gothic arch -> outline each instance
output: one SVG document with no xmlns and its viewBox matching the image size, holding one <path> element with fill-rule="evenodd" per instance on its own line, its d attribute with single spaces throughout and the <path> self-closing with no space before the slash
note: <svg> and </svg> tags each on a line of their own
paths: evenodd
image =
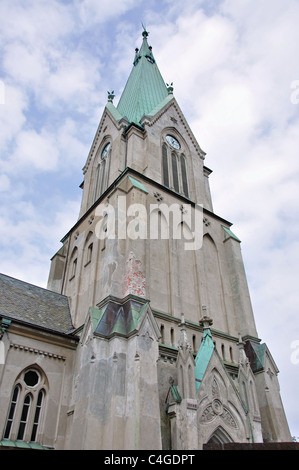
<svg viewBox="0 0 299 470">
<path fill-rule="evenodd" d="M 151 230 L 150 235 L 150 239 L 153 240 L 160 239 L 164 239 L 169 240 L 169 227 L 170 224 L 161 208 L 157 207 L 153 207 L 155 208 L 151 209 L 150 216 L 151 217 L 150 222 L 150 228 Z"/>
<path fill-rule="evenodd" d="M 150 238 L 151 242 L 148 245 L 148 258 L 149 262 L 147 267 L 147 285 L 151 296 L 155 298 L 157 289 L 159 290 L 160 298 L 158 308 L 162 311 L 168 312 L 171 308 L 171 301 L 169 293 L 171 289 L 171 268 L 170 264 L 169 229 L 169 224 L 167 218 L 161 209 L 158 207 L 151 210 L 150 215 Z M 165 335 L 165 341 L 170 342 L 168 331 Z M 164 255 L 162 258 L 160 254 L 161 251 Z M 151 272 L 151 276 L 148 276 L 149 272 Z"/>
<path fill-rule="evenodd" d="M 17 376 L 15 382 L 16 383 L 21 380 L 21 377 L 27 372 L 31 370 L 35 370 L 40 376 L 41 380 L 42 380 L 44 385 L 43 385 L 48 391 L 49 385 L 49 383 L 46 375 L 44 371 L 38 364 L 34 363 L 32 363 L 21 371 Z"/>
<path fill-rule="evenodd" d="M 90 263 L 92 259 L 93 245 L 93 232 L 91 231 L 89 231 L 86 237 L 84 245 L 84 266 L 86 266 Z"/>
<path fill-rule="evenodd" d="M 179 132 L 175 128 L 169 127 L 164 129 L 161 135 L 161 146 L 162 152 L 161 165 L 162 183 L 167 187 L 187 197 L 189 197 L 190 192 L 188 175 L 190 171 L 190 159 L 189 157 L 190 153 L 189 148 L 185 140 Z M 171 136 L 176 140 L 177 146 L 173 147 L 166 139 Z"/>
<path fill-rule="evenodd" d="M 205 302 L 208 307 L 210 314 L 214 321 L 215 328 L 226 328 L 226 321 L 223 292 L 222 279 L 218 251 L 216 245 L 213 239 L 208 233 L 203 236 L 203 255 L 204 261 L 205 283 Z"/>
<path fill-rule="evenodd" d="M 93 238 L 93 232 L 91 231 L 89 231 L 85 239 L 85 245 L 88 243 L 91 238 L 92 236 Z"/>
<path fill-rule="evenodd" d="M 77 270 L 78 258 L 78 250 L 77 246 L 75 246 L 72 251 L 71 253 L 69 266 L 70 272 L 69 278 L 70 280 L 74 278 L 76 274 Z"/>
<path fill-rule="evenodd" d="M 49 388 L 48 379 L 42 368 L 36 364 L 31 364 L 21 371 L 18 375 L 14 383 L 11 394 L 4 431 L 3 439 L 36 442 L 41 432 L 42 422 L 42 412 L 45 407 L 45 402 Z"/>
<path fill-rule="evenodd" d="M 95 202 L 103 193 L 107 188 L 108 186 L 110 167 L 110 159 L 112 147 L 112 139 L 110 135 L 106 135 L 102 140 L 95 155 L 94 159 L 95 177 L 93 193 L 93 202 Z"/>
<path fill-rule="evenodd" d="M 194 383 L 194 369 L 192 369 L 191 364 L 189 364 L 188 369 L 188 378 L 189 392 L 190 398 L 195 398 L 194 395 L 195 395 L 194 390 L 195 390 Z"/>
<path fill-rule="evenodd" d="M 229 434 L 227 432 L 222 426 L 218 426 L 213 432 L 209 438 L 207 442 L 207 444 L 214 443 L 221 444 L 226 443 L 233 442 L 233 440 Z"/>
<path fill-rule="evenodd" d="M 70 259 L 72 259 L 76 257 L 78 253 L 78 249 L 77 246 L 75 246 L 72 251 L 71 254 Z"/>
<path fill-rule="evenodd" d="M 180 238 L 169 241 L 172 245 L 171 251 L 172 255 L 172 263 L 176 268 L 177 272 L 186 273 L 186 276 L 181 277 L 180 285 L 177 288 L 177 295 L 180 309 L 177 313 L 178 316 L 182 312 L 188 312 L 190 321 L 199 322 L 199 312 L 197 307 L 201 304 L 200 297 L 198 276 L 196 268 L 196 250 L 185 249 L 185 245 L 190 244 L 196 240 L 190 228 L 186 222 L 182 221 L 175 228 Z"/>
</svg>

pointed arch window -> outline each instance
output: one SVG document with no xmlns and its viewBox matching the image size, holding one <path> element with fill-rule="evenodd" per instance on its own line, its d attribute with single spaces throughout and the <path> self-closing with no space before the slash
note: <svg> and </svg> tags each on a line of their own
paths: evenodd
<svg viewBox="0 0 299 470">
<path fill-rule="evenodd" d="M 187 197 L 189 197 L 188 186 L 187 175 L 186 166 L 186 162 L 184 154 L 182 153 L 180 156 L 181 173 L 182 183 L 182 190 L 183 194 Z"/>
<path fill-rule="evenodd" d="M 20 421 L 19 428 L 17 436 L 17 440 L 23 440 L 28 420 L 30 407 L 32 401 L 32 397 L 31 393 L 28 393 L 25 397 L 24 399 L 21 416 Z"/>
<path fill-rule="evenodd" d="M 19 384 L 17 385 L 16 385 L 13 391 L 12 397 L 9 410 L 5 429 L 4 434 L 4 439 L 9 439 L 13 422 L 14 420 L 16 409 L 21 388 Z"/>
<path fill-rule="evenodd" d="M 170 331 L 170 336 L 171 346 L 174 346 L 174 330 L 172 327 Z"/>
<path fill-rule="evenodd" d="M 162 144 L 162 179 L 164 186 L 174 190 L 174 191 L 183 195 L 189 197 L 187 170 L 185 153 L 182 151 L 183 149 L 179 141 L 169 134 L 166 134 L 165 140 Z"/>
<path fill-rule="evenodd" d="M 93 243 L 91 243 L 88 245 L 87 252 L 87 257 L 86 264 L 89 264 L 91 262 L 92 256 L 93 247 Z"/>
<path fill-rule="evenodd" d="M 167 187 L 169 187 L 169 175 L 168 162 L 167 147 L 166 143 L 163 143 L 162 146 L 162 168 L 163 180 L 163 184 Z"/>
<path fill-rule="evenodd" d="M 93 232 L 90 231 L 86 239 L 84 249 L 84 255 L 85 261 L 84 266 L 86 266 L 91 263 L 93 250 Z"/>
<path fill-rule="evenodd" d="M 179 181 L 178 168 L 177 155 L 174 151 L 173 153 L 172 151 L 171 156 L 172 169 L 173 185 L 174 189 L 176 192 L 180 192 Z"/>
<path fill-rule="evenodd" d="M 37 441 L 39 428 L 41 424 L 42 411 L 44 404 L 46 392 L 45 390 L 46 378 L 36 368 L 31 368 L 22 372 L 13 389 L 3 436 L 4 440 L 35 442 Z"/>
<path fill-rule="evenodd" d="M 100 154 L 98 158 L 98 162 L 96 170 L 95 192 L 94 193 L 94 202 L 98 199 L 107 188 L 109 175 L 110 160 L 111 142 L 107 142 L 100 150 Z"/>
<path fill-rule="evenodd" d="M 37 441 L 36 440 L 37 432 L 39 424 L 41 412 L 42 407 L 45 393 L 43 389 L 42 388 L 39 392 L 36 405 L 33 423 L 32 428 L 31 437 L 30 441 L 33 442 Z"/>
<path fill-rule="evenodd" d="M 68 280 L 72 280 L 76 275 L 78 260 L 78 251 L 77 247 L 75 247 L 72 252 L 71 256 L 70 267 L 70 279 Z"/>
</svg>

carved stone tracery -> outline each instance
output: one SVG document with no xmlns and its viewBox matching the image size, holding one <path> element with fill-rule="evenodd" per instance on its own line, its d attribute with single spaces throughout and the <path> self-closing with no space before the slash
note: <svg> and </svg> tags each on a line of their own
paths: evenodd
<svg viewBox="0 0 299 470">
<path fill-rule="evenodd" d="M 238 427 L 236 422 L 228 408 L 224 406 L 220 398 L 219 386 L 215 377 L 214 378 L 212 384 L 212 393 L 213 399 L 204 409 L 198 421 L 203 424 L 209 423 L 215 419 L 219 416 L 224 422 L 224 423 L 233 428 L 237 429 Z"/>
</svg>

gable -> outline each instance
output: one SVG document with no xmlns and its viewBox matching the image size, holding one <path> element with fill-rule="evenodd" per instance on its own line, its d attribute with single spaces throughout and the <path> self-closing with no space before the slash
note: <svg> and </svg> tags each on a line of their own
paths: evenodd
<svg viewBox="0 0 299 470">
<path fill-rule="evenodd" d="M 99 124 L 92 144 L 85 164 L 83 168 L 83 173 L 86 173 L 100 143 L 100 139 L 104 137 L 104 131 L 102 135 L 102 132 L 105 128 L 111 122 L 115 128 L 119 131 L 127 122 L 121 123 L 122 117 L 120 114 L 111 102 L 108 102 L 105 107 Z"/>
<path fill-rule="evenodd" d="M 243 406 L 238 392 L 227 372 L 223 363 L 216 349 L 214 349 L 204 375 L 200 386 L 197 392 L 198 404 L 198 422 L 200 426 L 205 426 L 207 434 L 211 434 L 220 426 L 227 431 L 233 441 L 238 440 L 238 435 L 244 436 L 248 431 L 246 428 L 246 412 Z"/>
<path fill-rule="evenodd" d="M 93 333 L 102 337 L 109 338 L 116 335 L 128 337 L 138 332 L 140 333 L 143 329 L 150 329 L 156 341 L 160 336 L 160 331 L 155 320 L 148 302 L 133 295 L 129 295 L 122 299 L 117 299 L 111 296 L 103 300 L 96 308 L 90 307 L 86 324 L 91 323 Z M 150 328 L 145 328 L 146 324 Z"/>
<path fill-rule="evenodd" d="M 202 160 L 204 160 L 206 153 L 202 150 L 197 141 L 189 125 L 176 100 L 174 96 L 170 95 L 164 100 L 155 108 L 149 114 L 145 116 L 141 120 L 141 124 L 145 127 L 143 128 L 151 127 L 161 119 L 162 119 L 165 113 L 171 114 L 170 118 L 174 125 L 174 127 L 178 129 L 182 126 L 182 133 L 185 133 L 190 141 L 190 143 L 193 147 L 195 151 Z"/>
</svg>

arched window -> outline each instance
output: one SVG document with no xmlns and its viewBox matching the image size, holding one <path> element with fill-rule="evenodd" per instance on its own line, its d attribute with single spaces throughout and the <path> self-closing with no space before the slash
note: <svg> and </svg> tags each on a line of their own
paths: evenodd
<svg viewBox="0 0 299 470">
<path fill-rule="evenodd" d="M 70 280 L 74 278 L 76 274 L 77 269 L 78 255 L 78 249 L 79 248 L 75 247 L 72 252 L 70 262 Z"/>
<path fill-rule="evenodd" d="M 224 344 L 222 344 L 221 347 L 221 351 L 223 360 L 225 360 L 225 351 Z"/>
<path fill-rule="evenodd" d="M 90 231 L 86 239 L 84 249 L 84 260 L 85 258 L 84 266 L 86 266 L 90 263 L 92 259 L 93 247 L 93 232 Z"/>
<path fill-rule="evenodd" d="M 168 162 L 167 147 L 166 143 L 163 143 L 162 146 L 162 168 L 163 180 L 163 184 L 167 187 L 169 187 L 169 177 Z"/>
<path fill-rule="evenodd" d="M 171 345 L 174 346 L 174 329 L 172 328 L 171 327 L 170 334 Z"/>
<path fill-rule="evenodd" d="M 13 391 L 12 397 L 8 414 L 5 431 L 4 432 L 4 439 L 9 439 L 11 431 L 12 424 L 15 416 L 16 406 L 17 406 L 20 390 L 21 389 L 20 384 L 16 385 Z"/>
<path fill-rule="evenodd" d="M 97 157 L 96 179 L 95 183 L 94 202 L 98 199 L 107 188 L 108 184 L 109 173 L 110 159 L 111 143 L 109 142 L 104 145 L 104 147 L 100 147 Z"/>
<path fill-rule="evenodd" d="M 28 420 L 30 407 L 32 401 L 32 397 L 31 393 L 28 393 L 25 397 L 23 403 L 23 405 L 21 415 L 18 432 L 17 436 L 17 440 L 23 440 Z"/>
<path fill-rule="evenodd" d="M 45 389 L 47 385 L 47 381 L 44 375 L 37 368 L 33 367 L 22 372 L 17 380 L 13 390 L 8 412 L 5 429 L 4 430 L 3 439 L 27 441 L 36 442 L 38 435 L 38 430 L 40 425 L 42 408 L 43 407 L 46 393 Z"/>
<path fill-rule="evenodd" d="M 189 393 L 188 393 L 190 398 L 194 398 L 194 383 L 195 385 L 194 376 L 194 372 L 193 372 L 190 364 L 189 363 L 188 370 L 188 377 Z"/>
<path fill-rule="evenodd" d="M 192 338 L 193 352 L 196 352 L 196 335 L 193 335 Z"/>
<path fill-rule="evenodd" d="M 172 171 L 173 185 L 174 189 L 176 192 L 180 192 L 179 181 L 178 169 L 177 154 L 174 152 L 171 153 Z"/>
<path fill-rule="evenodd" d="M 161 336 L 161 340 L 160 338 L 161 343 L 165 344 L 164 343 L 165 339 L 164 338 L 164 326 L 165 325 L 161 324 L 160 328 Z"/>
<path fill-rule="evenodd" d="M 188 188 L 187 176 L 186 167 L 186 163 L 184 154 L 181 154 L 180 157 L 181 170 L 182 186 L 183 194 L 187 197 L 189 197 Z"/>
<path fill-rule="evenodd" d="M 167 134 L 163 143 L 162 144 L 162 181 L 165 186 L 173 190 L 178 193 L 182 194 L 187 197 L 189 197 L 188 181 L 187 172 L 186 159 L 185 155 L 183 151 L 184 144 L 181 144 L 174 136 Z"/>
<path fill-rule="evenodd" d="M 42 388 L 39 392 L 36 405 L 33 423 L 31 435 L 31 442 L 35 442 L 36 441 L 37 431 L 39 423 L 41 412 L 43 402 L 45 393 L 43 389 Z"/>
</svg>

